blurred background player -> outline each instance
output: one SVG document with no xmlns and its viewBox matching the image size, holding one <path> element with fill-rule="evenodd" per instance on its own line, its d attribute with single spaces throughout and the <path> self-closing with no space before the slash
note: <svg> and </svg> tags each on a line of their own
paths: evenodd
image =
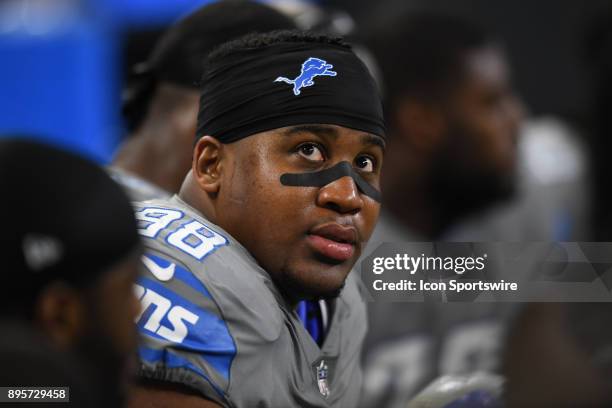
<svg viewBox="0 0 612 408">
<path fill-rule="evenodd" d="M 542 303 L 528 304 L 518 311 L 507 336 L 503 356 L 502 372 L 506 379 L 504 398 L 507 407 L 540 406 L 578 406 L 603 407 L 612 405 L 612 385 L 610 381 L 612 369 L 612 334 L 609 329 L 612 310 L 609 303 Z M 598 241 L 612 241 L 612 213 L 610 205 L 610 181 L 607 170 L 609 165 L 611 116 L 610 96 L 612 92 L 612 62 L 610 50 L 612 46 L 612 9 L 608 8 L 592 19 L 586 33 L 585 54 L 593 74 L 589 122 L 590 136 L 589 140 L 592 160 L 592 192 L 593 196 L 591 218 L 593 238 Z M 609 265 L 601 264 L 595 266 L 605 271 L 609 271 Z"/>
<path fill-rule="evenodd" d="M 98 166 L 71 153 L 29 141 L 6 139 L 0 142 L 0 190 L 4 192 L 0 207 L 5 217 L 1 236 L 3 281 L 0 298 L 3 336 L 0 353 L 0 361 L 10 362 L 20 355 L 24 358 L 18 365 L 2 365 L 2 385 L 47 386 L 66 380 L 75 386 L 73 403 L 82 406 L 119 407 L 124 399 L 137 338 L 132 322 L 138 310 L 137 300 L 133 294 L 133 283 L 137 275 L 141 248 L 131 207 L 122 189 Z M 36 359 L 37 351 L 53 350 L 58 354 Z"/>
<path fill-rule="evenodd" d="M 509 69 L 503 51 L 495 40 L 478 26 L 455 17 L 425 13 L 407 13 L 384 18 L 367 31 L 366 41 L 381 67 L 389 140 L 382 181 L 384 194 L 381 216 L 368 246 L 370 252 L 383 242 L 391 242 L 443 240 L 449 229 L 468 216 L 512 197 L 516 190 L 517 140 L 522 117 L 522 107 L 511 86 Z M 411 395 L 435 377 L 444 374 L 463 374 L 496 368 L 500 338 L 499 305 L 371 302 L 369 306 L 370 330 L 366 343 L 366 373 L 363 406 L 402 407 Z"/>
<path fill-rule="evenodd" d="M 119 182 L 127 187 L 133 199 L 138 200 L 162 197 L 179 191 L 181 184 L 191 165 L 193 141 L 198 113 L 199 90 L 204 58 L 215 47 L 225 42 L 249 33 L 295 28 L 293 21 L 288 17 L 268 6 L 253 1 L 241 0 L 229 0 L 206 5 L 177 22 L 159 40 L 147 61 L 134 67 L 125 96 L 124 114 L 130 135 L 116 153 L 111 171 Z"/>
<path fill-rule="evenodd" d="M 511 86 L 509 68 L 502 50 L 494 39 L 477 26 L 454 17 L 431 14 L 408 13 L 381 24 L 370 32 L 368 43 L 382 69 L 387 118 L 392 137 L 383 180 L 385 190 L 384 215 L 377 229 L 389 239 L 386 231 L 392 225 L 401 225 L 404 232 L 400 238 L 406 239 L 407 232 L 412 231 L 411 236 L 432 239 L 443 238 L 445 232 L 458 221 L 499 201 L 508 200 L 516 190 L 517 139 L 522 116 L 521 105 Z"/>
<path fill-rule="evenodd" d="M 608 330 L 611 310 L 608 303 L 551 303 L 517 305 L 504 336 L 501 371 L 504 377 L 503 394 L 503 407 L 572 407 L 577 406 L 600 407 L 609 406 L 612 402 L 612 385 L 610 381 L 610 374 L 612 367 L 612 339 Z M 593 237 L 598 241 L 609 241 L 610 231 L 609 188 L 609 179 L 605 176 L 609 152 L 609 136 L 607 131 L 610 120 L 610 65 L 609 50 L 612 43 L 610 24 L 612 13 L 608 10 L 595 18 L 593 27 L 588 28 L 587 51 L 584 55 L 588 56 L 594 75 L 590 122 L 586 129 L 591 134 L 589 140 L 592 156 L 592 183 L 593 192 L 592 229 Z M 451 396 L 450 391 L 455 391 L 454 402 L 448 406 L 485 406 L 490 400 L 470 401 L 470 405 L 460 405 L 470 388 L 456 381 L 454 386 L 442 378 L 428 387 L 409 406 L 418 406 L 425 399 L 430 407 L 443 406 L 438 403 Z M 600 275 L 605 283 L 609 265 L 602 260 L 593 266 L 604 273 Z M 561 170 L 574 168 L 574 160 L 558 160 L 557 167 Z M 539 156 L 546 162 L 546 154 L 556 153 L 548 143 L 549 150 L 538 149 Z M 479 384 L 479 393 L 487 389 L 486 384 Z M 456 397 L 463 393 L 462 399 Z"/>
<path fill-rule="evenodd" d="M 384 145 L 382 105 L 373 79 L 360 59 L 340 39 L 292 30 L 250 36 L 225 44 L 210 55 L 205 68 L 193 166 L 178 195 L 170 199 L 137 203 L 136 215 L 147 247 L 144 263 L 148 272 L 137 283 L 144 311 L 137 321 L 141 335 L 140 358 L 143 383 L 131 406 L 144 407 L 154 402 L 160 406 L 269 406 L 356 407 L 361 389 L 360 349 L 366 329 L 365 308 L 356 275 L 350 273 L 374 227 L 379 209 L 379 181 Z"/>
</svg>

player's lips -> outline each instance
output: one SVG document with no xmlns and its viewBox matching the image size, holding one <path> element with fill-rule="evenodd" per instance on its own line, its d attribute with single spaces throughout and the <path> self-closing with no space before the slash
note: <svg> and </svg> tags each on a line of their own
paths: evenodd
<svg viewBox="0 0 612 408">
<path fill-rule="evenodd" d="M 345 261 L 349 259 L 353 256 L 355 249 L 355 245 L 357 241 L 357 230 L 353 227 L 348 227 L 335 223 L 328 223 L 312 228 L 308 234 L 308 241 L 315 251 L 326 257 L 339 261 Z"/>
</svg>

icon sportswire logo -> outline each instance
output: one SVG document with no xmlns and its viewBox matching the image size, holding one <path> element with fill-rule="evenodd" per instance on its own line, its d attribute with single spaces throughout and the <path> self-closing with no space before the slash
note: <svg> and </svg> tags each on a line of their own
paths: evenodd
<svg viewBox="0 0 612 408">
<path fill-rule="evenodd" d="M 313 57 L 309 57 L 302 65 L 300 74 L 295 79 L 291 79 L 280 76 L 276 78 L 274 82 L 282 82 L 293 85 L 293 92 L 296 96 L 300 95 L 302 88 L 314 85 L 314 78 L 317 76 L 330 76 L 334 77 L 337 76 L 337 72 L 330 70 L 333 68 L 333 64 L 328 64 L 325 60 Z"/>
<path fill-rule="evenodd" d="M 150 258 L 146 256 L 142 256 L 142 262 L 157 279 L 161 281 L 168 281 L 172 279 L 174 275 L 175 271 L 175 264 L 171 262 L 168 266 L 163 267 L 158 264 Z"/>
</svg>

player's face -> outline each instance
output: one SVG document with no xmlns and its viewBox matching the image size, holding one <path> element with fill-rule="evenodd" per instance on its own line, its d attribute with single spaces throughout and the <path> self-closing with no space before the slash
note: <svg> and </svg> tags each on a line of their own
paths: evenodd
<svg viewBox="0 0 612 408">
<path fill-rule="evenodd" d="M 281 182 L 281 175 L 313 173 L 330 168 L 342 162 L 348 162 L 356 172 L 376 190 L 380 190 L 379 180 L 383 157 L 382 138 L 340 126 L 322 125 L 306 125 L 278 129 L 257 134 L 225 146 L 229 149 L 232 162 L 227 166 L 219 193 L 218 223 L 244 245 L 287 295 L 293 298 L 336 296 L 372 232 L 379 213 L 379 202 L 360 191 L 352 177 L 342 176 L 320 187 L 287 185 Z"/>
<path fill-rule="evenodd" d="M 522 116 L 522 105 L 513 92 L 509 79 L 508 67 L 501 51 L 494 48 L 485 48 L 468 53 L 465 60 L 465 73 L 462 81 L 451 95 L 447 108 L 447 115 L 449 119 L 448 138 L 448 149 L 452 151 L 450 161 L 462 167 L 478 181 L 478 174 L 489 175 L 494 185 L 490 188 L 513 189 L 517 155 L 517 137 Z"/>
</svg>

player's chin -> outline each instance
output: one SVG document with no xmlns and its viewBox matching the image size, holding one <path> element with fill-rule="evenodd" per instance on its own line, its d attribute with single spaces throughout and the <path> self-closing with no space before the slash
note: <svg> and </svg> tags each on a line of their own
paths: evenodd
<svg viewBox="0 0 612 408">
<path fill-rule="evenodd" d="M 353 264 L 328 265 L 317 262 L 308 262 L 310 263 L 289 269 L 285 271 L 283 279 L 283 285 L 295 298 L 302 299 L 332 299 L 339 296 L 345 284 L 346 279 Z"/>
</svg>

